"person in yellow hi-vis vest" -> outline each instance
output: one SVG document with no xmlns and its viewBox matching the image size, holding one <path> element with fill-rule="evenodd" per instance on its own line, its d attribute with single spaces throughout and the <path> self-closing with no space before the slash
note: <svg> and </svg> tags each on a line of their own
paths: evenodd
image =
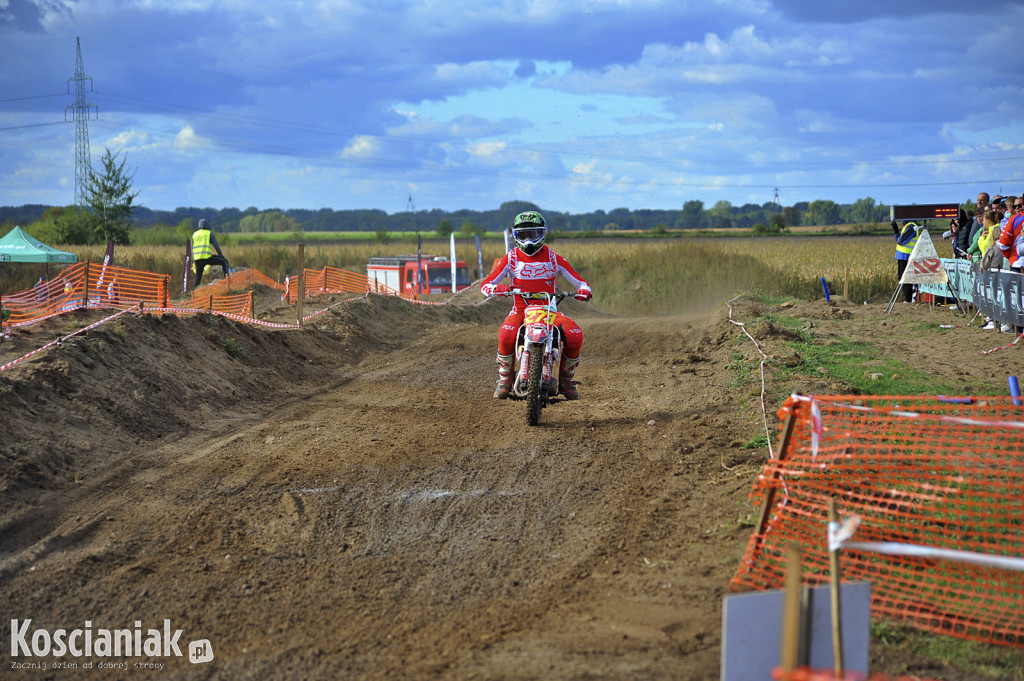
<svg viewBox="0 0 1024 681">
<path fill-rule="evenodd" d="M 221 265 L 225 278 L 231 271 L 227 260 L 224 256 L 215 235 L 209 225 L 208 221 L 204 218 L 199 220 L 198 227 L 191 237 L 193 267 L 196 273 L 194 288 L 200 286 L 203 273 L 207 265 Z"/>
<path fill-rule="evenodd" d="M 905 221 L 901 227 L 893 220 L 891 224 L 896 242 L 896 249 L 895 258 L 897 265 L 898 280 L 902 279 L 905 270 L 910 256 L 918 239 L 917 225 L 912 221 Z M 903 284 L 901 288 L 904 302 L 908 303 L 912 302 L 914 286 L 910 284 Z"/>
</svg>

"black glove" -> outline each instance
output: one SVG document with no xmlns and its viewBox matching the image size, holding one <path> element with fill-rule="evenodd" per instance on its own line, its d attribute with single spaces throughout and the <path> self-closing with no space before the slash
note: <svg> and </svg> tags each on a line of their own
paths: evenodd
<svg viewBox="0 0 1024 681">
<path fill-rule="evenodd" d="M 899 233 L 899 228 L 896 221 L 894 219 L 890 224 L 891 227 L 894 232 L 895 233 Z"/>
</svg>

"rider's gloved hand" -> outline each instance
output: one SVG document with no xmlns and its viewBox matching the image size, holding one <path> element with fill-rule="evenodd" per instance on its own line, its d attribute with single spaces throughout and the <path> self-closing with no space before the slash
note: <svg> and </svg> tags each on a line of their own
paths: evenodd
<svg viewBox="0 0 1024 681">
<path fill-rule="evenodd" d="M 481 287 L 481 291 L 485 296 L 504 295 L 508 293 L 510 289 L 509 285 L 503 284 L 496 285 L 492 284 L 487 284 Z"/>
<path fill-rule="evenodd" d="M 575 295 L 575 299 L 582 301 L 588 301 L 592 298 L 592 294 L 591 290 L 587 287 L 582 287 L 578 289 Z"/>
</svg>

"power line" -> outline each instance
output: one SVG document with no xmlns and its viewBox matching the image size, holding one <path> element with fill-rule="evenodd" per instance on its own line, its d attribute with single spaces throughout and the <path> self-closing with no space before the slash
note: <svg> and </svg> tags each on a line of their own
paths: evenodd
<svg viewBox="0 0 1024 681">
<path fill-rule="evenodd" d="M 39 127 L 43 127 L 53 125 L 66 125 L 68 121 L 58 121 L 54 122 L 40 123 L 32 124 L 28 124 L 16 126 L 0 127 L 0 131 L 14 130 L 28 128 Z"/>
<path fill-rule="evenodd" d="M 65 97 L 69 94 L 65 92 L 63 93 L 20 97 L 3 99 L 0 99 L 0 103 L 14 102 L 57 97 Z"/>
</svg>

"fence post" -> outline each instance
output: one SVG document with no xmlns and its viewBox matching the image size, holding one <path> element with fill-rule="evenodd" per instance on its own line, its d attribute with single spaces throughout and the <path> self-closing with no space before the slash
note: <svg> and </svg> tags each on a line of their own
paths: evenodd
<svg viewBox="0 0 1024 681">
<path fill-rule="evenodd" d="M 841 585 L 841 579 L 838 553 L 840 549 L 829 546 L 829 552 L 831 617 L 833 650 L 834 672 L 836 678 L 843 678 L 844 661 L 842 641 L 840 589 Z M 838 525 L 838 516 L 836 507 L 835 496 L 828 499 L 828 521 L 830 526 Z"/>
<path fill-rule="evenodd" d="M 791 435 L 796 419 L 796 412 L 800 404 L 795 402 L 792 406 L 784 424 L 782 433 L 777 451 L 777 460 L 781 461 L 786 458 L 788 451 L 788 446 Z M 759 535 L 763 534 L 772 505 L 773 506 L 776 489 L 774 485 L 770 485 L 766 493 L 756 528 L 755 533 Z"/>
<path fill-rule="evenodd" d="M 213 295 L 209 293 L 208 298 L 208 310 L 211 311 L 213 310 Z"/>
<path fill-rule="evenodd" d="M 304 244 L 298 244 L 298 264 L 299 272 L 298 276 L 297 307 L 297 324 L 301 326 L 303 318 L 304 291 L 305 287 L 304 266 Z"/>
<path fill-rule="evenodd" d="M 86 260 L 84 269 L 83 288 L 83 306 L 87 308 L 90 307 L 89 300 L 89 283 L 90 261 Z"/>
<path fill-rule="evenodd" d="M 254 308 L 254 293 L 251 289 L 248 294 L 249 313 L 249 317 L 255 319 Z"/>
<path fill-rule="evenodd" d="M 168 293 L 169 287 L 170 275 L 165 275 L 161 281 L 161 295 L 162 307 L 166 308 L 169 307 Z"/>
</svg>

